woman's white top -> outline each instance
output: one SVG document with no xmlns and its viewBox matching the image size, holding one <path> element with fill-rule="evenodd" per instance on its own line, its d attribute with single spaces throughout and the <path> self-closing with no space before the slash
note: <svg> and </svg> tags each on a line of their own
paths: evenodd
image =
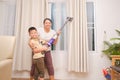
<svg viewBox="0 0 120 80">
<path fill-rule="evenodd" d="M 53 30 L 51 28 L 49 32 L 45 32 L 43 27 L 38 28 L 37 30 L 39 34 L 41 39 L 48 41 L 52 38 L 54 34 L 55 34 L 57 33 Z M 51 48 L 48 49 L 51 50 Z"/>
<path fill-rule="evenodd" d="M 48 41 L 52 38 L 54 34 L 55 34 L 57 33 L 53 30 L 51 28 L 49 32 L 45 32 L 44 29 L 45 28 L 38 28 L 38 32 L 40 36 L 41 39 Z"/>
</svg>

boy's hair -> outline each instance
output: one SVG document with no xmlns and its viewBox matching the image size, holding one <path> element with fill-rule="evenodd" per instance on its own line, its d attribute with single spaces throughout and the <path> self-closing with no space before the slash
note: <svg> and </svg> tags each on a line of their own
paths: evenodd
<svg viewBox="0 0 120 80">
<path fill-rule="evenodd" d="M 29 34 L 31 30 L 36 30 L 36 31 L 38 30 L 34 27 L 30 27 L 28 30 Z"/>
</svg>

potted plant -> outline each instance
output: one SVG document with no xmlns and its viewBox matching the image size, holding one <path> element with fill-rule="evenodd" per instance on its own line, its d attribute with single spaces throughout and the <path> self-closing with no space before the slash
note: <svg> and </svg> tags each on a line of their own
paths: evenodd
<svg viewBox="0 0 120 80">
<path fill-rule="evenodd" d="M 104 54 L 106 54 L 109 58 L 111 58 L 111 55 L 120 55 L 120 38 L 111 38 L 110 41 L 104 41 L 104 44 L 107 45 L 108 48 L 102 51 Z M 118 34 L 120 36 L 120 31 L 119 30 L 115 30 Z M 113 41 L 115 41 L 113 42 Z M 117 41 L 116 40 L 117 40 Z M 116 41 L 116 42 L 115 42 Z"/>
</svg>

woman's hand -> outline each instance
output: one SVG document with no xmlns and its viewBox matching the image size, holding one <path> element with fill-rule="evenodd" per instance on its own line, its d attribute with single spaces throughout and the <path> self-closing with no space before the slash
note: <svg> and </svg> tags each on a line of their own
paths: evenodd
<svg viewBox="0 0 120 80">
<path fill-rule="evenodd" d="M 59 30 L 56 32 L 58 36 L 61 34 L 61 30 Z"/>
</svg>

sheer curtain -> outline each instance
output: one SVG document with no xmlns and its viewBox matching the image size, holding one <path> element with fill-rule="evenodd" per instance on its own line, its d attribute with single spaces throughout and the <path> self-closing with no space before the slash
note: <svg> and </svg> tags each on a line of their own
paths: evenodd
<svg viewBox="0 0 120 80">
<path fill-rule="evenodd" d="M 14 29 L 15 15 L 15 11 L 16 3 L 15 2 L 17 1 L 13 0 L 0 0 L 0 35 L 14 35 Z"/>
<path fill-rule="evenodd" d="M 87 23 L 86 8 L 86 1 L 84 0 L 67 0 L 67 15 L 73 17 L 73 22 L 71 23 L 69 28 L 68 29 L 69 35 L 68 35 L 69 37 L 68 42 L 69 40 L 68 53 L 69 53 L 68 56 L 69 54 L 68 59 L 68 69 L 69 71 L 80 72 L 88 72 L 88 66 L 89 68 L 88 63 L 88 39 L 87 34 L 88 36 L 87 31 L 88 33 L 87 28 Z"/>
<path fill-rule="evenodd" d="M 15 61 L 14 66 L 14 68 L 12 69 L 19 71 L 24 70 L 28 70 L 29 72 L 31 65 L 31 50 L 28 45 L 29 34 L 28 33 L 28 28 L 31 26 L 39 27 L 43 25 L 42 23 L 44 18 L 47 17 L 47 0 L 17 0 L 16 7 L 16 17 L 15 22 L 16 20 L 15 25 L 15 33 L 17 38 L 16 43 L 16 48 L 14 60 Z"/>
<path fill-rule="evenodd" d="M 66 7 L 65 0 L 61 1 L 62 0 L 57 0 L 55 1 L 54 1 L 50 3 L 49 4 L 51 8 L 50 7 L 51 13 L 51 18 L 53 22 L 53 24 L 52 28 L 57 31 L 57 30 L 61 28 L 61 25 L 62 27 L 65 22 L 66 18 Z M 59 39 L 57 44 L 53 49 L 61 51 L 59 50 L 66 50 L 66 45 L 65 38 L 66 40 L 65 36 L 66 38 L 66 32 L 65 34 L 66 30 L 66 27 L 64 27 L 64 29 L 62 31 L 61 36 L 60 34 Z"/>
</svg>

